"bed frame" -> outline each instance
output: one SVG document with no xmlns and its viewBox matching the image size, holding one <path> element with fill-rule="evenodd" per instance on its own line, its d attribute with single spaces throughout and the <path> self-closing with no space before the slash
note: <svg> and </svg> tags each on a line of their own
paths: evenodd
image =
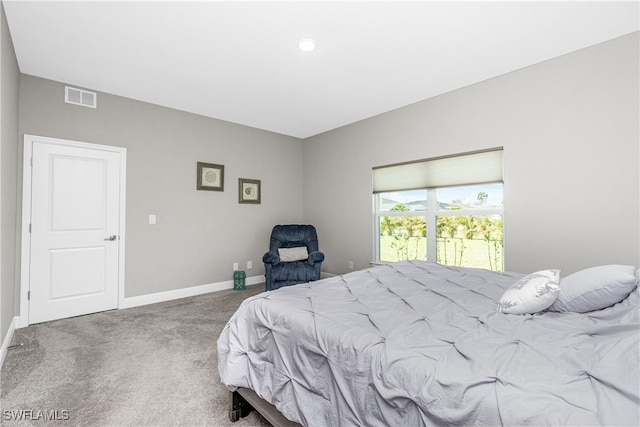
<svg viewBox="0 0 640 427">
<path fill-rule="evenodd" d="M 246 417 L 252 410 L 256 410 L 267 421 L 274 427 L 302 427 L 301 425 L 286 418 L 278 411 L 276 407 L 258 396 L 253 390 L 246 388 L 239 388 L 235 391 L 231 393 L 229 417 L 232 422 L 235 422 L 242 418 Z"/>
</svg>

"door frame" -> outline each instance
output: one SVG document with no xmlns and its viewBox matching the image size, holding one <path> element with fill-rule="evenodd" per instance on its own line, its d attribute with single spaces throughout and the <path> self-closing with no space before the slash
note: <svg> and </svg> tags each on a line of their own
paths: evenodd
<svg viewBox="0 0 640 427">
<path fill-rule="evenodd" d="M 23 158 L 22 165 L 23 169 L 22 178 L 22 213 L 21 236 L 21 267 L 20 290 L 20 308 L 19 321 L 16 328 L 29 327 L 30 307 L 28 296 L 30 288 L 31 235 L 30 231 L 32 191 L 32 176 L 31 163 L 34 142 L 56 145 L 120 153 L 120 178 L 119 199 L 120 203 L 119 216 L 119 238 L 118 243 L 119 247 L 118 262 L 118 308 L 123 306 L 125 291 L 125 232 L 126 172 L 126 148 L 47 137 L 24 134 Z"/>
</svg>

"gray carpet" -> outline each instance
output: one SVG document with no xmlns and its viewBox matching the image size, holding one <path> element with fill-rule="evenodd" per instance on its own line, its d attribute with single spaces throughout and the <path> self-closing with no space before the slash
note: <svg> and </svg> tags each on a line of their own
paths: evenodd
<svg viewBox="0 0 640 427">
<path fill-rule="evenodd" d="M 105 312 L 33 325 L 16 331 L 12 344 L 24 344 L 8 351 L 0 377 L 0 425 L 50 425 L 42 420 L 13 420 L 7 411 L 32 410 L 34 419 L 40 411 L 58 411 L 58 418 L 70 418 L 52 424 L 92 426 L 269 426 L 267 422 L 255 412 L 235 423 L 228 421 L 229 393 L 220 382 L 217 367 L 216 341 L 226 322 L 244 299 L 263 290 L 264 284 L 248 286 L 246 291 L 229 290 L 135 308 Z"/>
</svg>

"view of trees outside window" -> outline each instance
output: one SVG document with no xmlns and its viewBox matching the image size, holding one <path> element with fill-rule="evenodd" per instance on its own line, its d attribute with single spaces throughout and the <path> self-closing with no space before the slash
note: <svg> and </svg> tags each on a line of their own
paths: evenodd
<svg viewBox="0 0 640 427">
<path fill-rule="evenodd" d="M 415 190 L 377 194 L 376 207 L 378 247 L 379 261 L 396 261 L 410 259 L 431 260 L 448 265 L 485 268 L 502 272 L 504 268 L 504 252 L 502 183 L 421 190 Z"/>
<path fill-rule="evenodd" d="M 426 224 L 425 217 L 417 216 L 382 216 L 380 219 L 380 260 L 387 261 L 394 261 L 412 259 L 427 260 L 426 245 Z M 397 209 L 406 209 L 406 206 L 399 204 Z"/>
<path fill-rule="evenodd" d="M 437 262 L 448 265 L 484 268 L 502 272 L 504 268 L 503 257 L 503 230 L 502 219 L 501 215 L 481 216 L 464 215 L 466 216 L 438 216 L 436 224 L 437 246 Z"/>
</svg>

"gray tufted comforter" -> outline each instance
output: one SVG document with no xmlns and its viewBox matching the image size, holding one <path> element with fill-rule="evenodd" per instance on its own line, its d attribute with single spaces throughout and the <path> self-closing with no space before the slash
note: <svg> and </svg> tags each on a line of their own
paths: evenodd
<svg viewBox="0 0 640 427">
<path fill-rule="evenodd" d="M 498 299 L 523 274 L 441 266 L 430 262 L 409 261 L 375 267 L 307 284 L 286 287 L 247 299 L 229 321 L 218 340 L 219 372 L 223 383 L 231 389 L 245 386 L 276 406 L 286 417 L 307 426 L 562 425 L 640 425 L 639 368 L 639 292 L 636 288 L 627 299 L 613 307 L 585 314 L 548 312 L 532 315 L 512 315 L 495 312 Z"/>
</svg>

